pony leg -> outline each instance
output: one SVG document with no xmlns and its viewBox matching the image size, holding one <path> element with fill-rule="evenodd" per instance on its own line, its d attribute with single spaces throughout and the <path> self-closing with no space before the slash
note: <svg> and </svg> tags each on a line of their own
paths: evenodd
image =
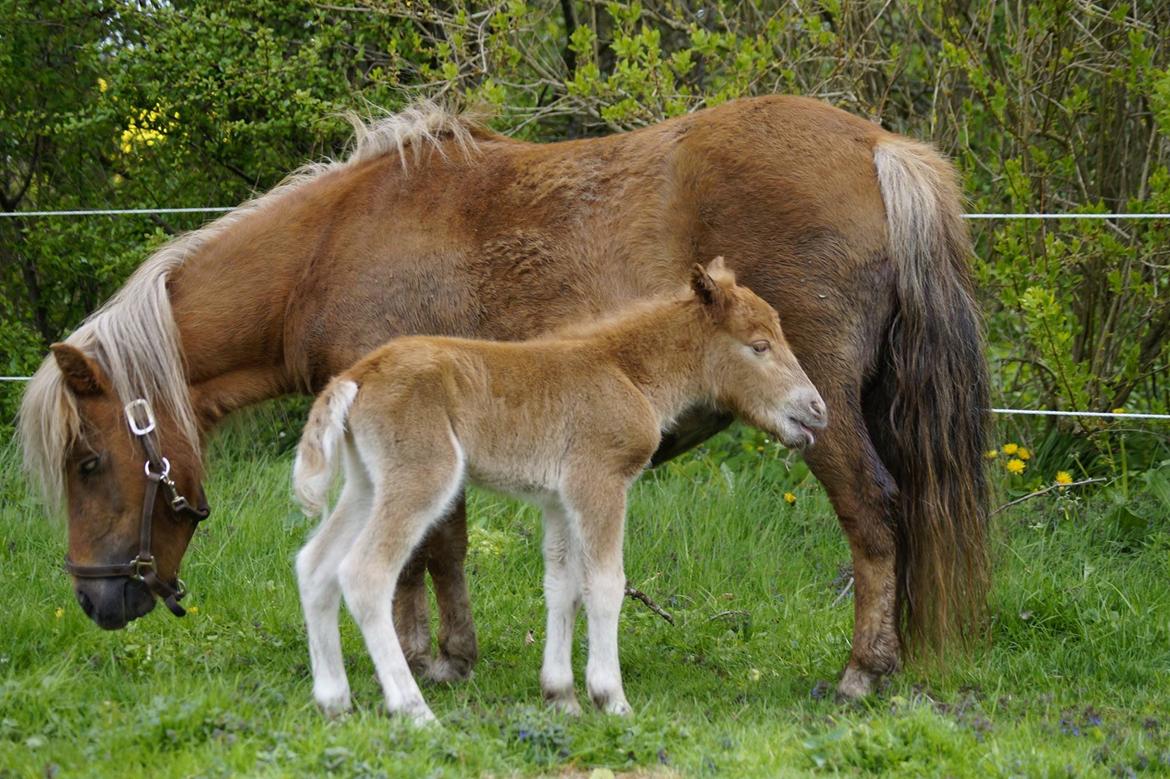
<svg viewBox="0 0 1170 779">
<path fill-rule="evenodd" d="M 845 699 L 858 699 L 872 692 L 882 676 L 895 672 L 900 666 L 901 648 L 897 626 L 896 577 L 896 540 L 890 516 L 896 491 L 893 479 L 880 460 L 858 409 L 849 405 L 842 392 L 824 396 L 831 410 L 830 425 L 805 455 L 810 467 L 827 491 L 850 547 L 854 573 L 854 603 L 855 619 L 851 655 L 838 686 L 838 694 Z"/>
<path fill-rule="evenodd" d="M 478 648 L 465 571 L 468 540 L 465 496 L 461 494 L 448 514 L 434 527 L 425 543 L 427 566 L 434 586 L 440 621 L 438 638 L 439 656 L 426 671 L 426 677 L 436 682 L 453 682 L 468 679 L 478 656 Z"/>
<path fill-rule="evenodd" d="M 412 671 L 420 675 L 428 672 L 431 666 L 430 649 L 430 627 L 426 583 L 427 550 L 425 543 L 411 554 L 398 579 L 393 598 L 393 612 L 395 628 L 400 638 L 405 656 Z"/>
<path fill-rule="evenodd" d="M 442 440 L 413 441 L 402 446 L 405 451 L 427 453 L 407 464 L 406 459 L 384 451 L 378 441 L 357 440 L 364 461 L 383 464 L 372 475 L 375 483 L 372 515 L 341 564 L 339 578 L 345 601 L 361 630 L 385 695 L 387 708 L 392 713 L 402 713 L 421 723 L 435 719 L 412 675 L 395 629 L 392 604 L 394 586 L 411 553 L 457 497 L 463 481 L 464 462 L 461 449 L 449 431 L 446 446 Z"/>
<path fill-rule="evenodd" d="M 581 710 L 576 697 L 571 663 L 573 630 L 582 597 L 583 577 L 581 547 L 576 528 L 560 505 L 550 501 L 544 508 L 543 516 L 544 522 L 543 554 L 545 567 L 544 584 L 547 611 L 546 640 L 540 678 L 543 695 L 552 706 L 570 714 L 579 714 Z"/>
<path fill-rule="evenodd" d="M 296 571 L 306 623 L 313 680 L 313 697 L 327 716 L 336 716 L 350 710 L 350 692 L 343 661 L 338 624 L 340 597 L 338 569 L 354 538 L 368 519 L 371 506 L 372 486 L 361 464 L 346 444 L 344 450 L 345 482 L 337 504 L 296 558 Z"/>
<path fill-rule="evenodd" d="M 567 503 L 581 541 L 581 563 L 583 575 L 583 598 L 587 617 L 589 654 L 586 669 L 586 686 L 591 699 L 598 708 L 610 714 L 627 715 L 631 713 L 622 685 L 618 648 L 618 620 L 624 597 L 625 584 L 622 551 L 626 503 L 625 485 L 599 484 L 595 482 L 578 490 Z"/>
</svg>

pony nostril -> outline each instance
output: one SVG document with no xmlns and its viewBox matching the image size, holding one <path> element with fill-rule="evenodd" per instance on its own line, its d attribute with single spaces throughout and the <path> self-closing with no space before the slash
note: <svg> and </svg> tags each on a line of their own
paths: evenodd
<svg viewBox="0 0 1170 779">
<path fill-rule="evenodd" d="M 809 404 L 809 408 L 815 419 L 822 420 L 826 417 L 826 412 L 823 401 L 819 398 L 812 400 Z"/>
<path fill-rule="evenodd" d="M 91 600 L 87 594 L 79 591 L 80 592 L 76 592 L 76 597 L 86 616 L 92 618 L 94 610 L 94 606 Z"/>
</svg>

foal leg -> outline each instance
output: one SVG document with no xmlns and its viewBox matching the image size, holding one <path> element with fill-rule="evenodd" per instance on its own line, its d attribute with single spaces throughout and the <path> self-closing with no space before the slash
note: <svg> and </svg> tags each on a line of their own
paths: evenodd
<svg viewBox="0 0 1170 779">
<path fill-rule="evenodd" d="M 434 585 L 440 620 L 438 641 L 439 655 L 426 671 L 426 676 L 434 682 L 453 682 L 468 679 L 478 656 L 478 648 L 465 571 L 468 541 L 465 497 L 461 494 L 446 517 L 433 528 L 425 543 L 427 566 Z M 427 636 L 429 646 L 429 630 Z"/>
<path fill-rule="evenodd" d="M 413 678 L 395 630 L 391 600 L 396 582 L 412 551 L 455 500 L 462 485 L 464 465 L 461 449 L 449 431 L 445 435 L 402 444 L 402 451 L 426 453 L 408 459 L 383 450 L 378 440 L 357 440 L 364 461 L 379 463 L 379 471 L 372 474 L 374 482 L 373 512 L 340 566 L 340 582 L 345 601 L 360 628 L 384 692 L 387 708 L 392 713 L 403 713 L 420 723 L 435 719 Z M 420 421 L 426 430 L 443 429 Z"/>
<path fill-rule="evenodd" d="M 632 712 L 623 691 L 618 650 L 618 621 L 625 590 L 622 550 L 626 504 L 626 483 L 607 481 L 599 484 L 594 473 L 591 484 L 583 484 L 569 495 L 566 503 L 580 539 L 583 577 L 583 598 L 587 617 L 589 652 L 586 670 L 586 686 L 591 699 L 597 707 L 610 714 L 627 715 Z"/>
<path fill-rule="evenodd" d="M 573 633 L 577 612 L 581 603 L 583 582 L 582 553 L 576 523 L 571 524 L 564 508 L 551 500 L 543 509 L 544 527 L 543 552 L 545 569 L 544 584 L 547 611 L 546 640 L 540 679 L 544 698 L 555 708 L 575 716 L 581 712 L 575 693 L 571 662 Z"/>
<path fill-rule="evenodd" d="M 296 571 L 306 622 L 313 680 L 313 697 L 326 715 L 336 716 L 350 710 L 350 692 L 343 661 L 338 624 L 340 602 L 339 567 L 354 538 L 368 519 L 371 507 L 372 487 L 364 468 L 346 444 L 344 448 L 345 482 L 337 504 L 296 558 Z"/>
<path fill-rule="evenodd" d="M 845 699 L 858 699 L 872 692 L 881 677 L 899 670 L 901 651 L 897 628 L 895 537 L 890 515 L 896 490 L 893 480 L 876 452 L 859 409 L 847 401 L 844 391 L 825 393 L 825 385 L 820 385 L 831 414 L 829 426 L 805 455 L 811 469 L 826 489 L 850 546 L 854 572 L 854 604 L 855 618 L 851 655 L 838 686 L 838 694 Z"/>
</svg>

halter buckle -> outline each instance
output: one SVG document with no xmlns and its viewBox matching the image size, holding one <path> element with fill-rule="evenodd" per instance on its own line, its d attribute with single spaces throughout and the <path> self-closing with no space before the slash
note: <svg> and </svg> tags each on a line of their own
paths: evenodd
<svg viewBox="0 0 1170 779">
<path fill-rule="evenodd" d="M 152 572 L 157 574 L 156 562 L 153 556 L 143 557 L 139 554 L 128 564 L 132 572 L 128 575 L 130 579 L 138 581 L 144 581 L 145 573 Z"/>
<path fill-rule="evenodd" d="M 156 421 L 151 406 L 145 398 L 140 398 L 125 404 L 124 412 L 131 430 L 136 436 L 144 436 L 156 430 Z"/>
</svg>

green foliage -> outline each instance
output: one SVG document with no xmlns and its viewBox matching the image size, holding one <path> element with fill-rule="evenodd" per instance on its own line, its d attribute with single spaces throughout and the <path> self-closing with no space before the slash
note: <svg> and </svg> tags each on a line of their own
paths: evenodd
<svg viewBox="0 0 1170 779">
<path fill-rule="evenodd" d="M 640 481 L 632 491 L 625 554 L 628 581 L 673 614 L 674 627 L 629 598 L 621 612 L 622 669 L 635 718 L 619 720 L 589 711 L 574 720 L 543 706 L 538 681 L 544 632 L 538 512 L 480 492 L 471 492 L 469 578 L 482 654 L 474 678 L 467 683 L 423 688 L 443 728 L 416 729 L 384 715 L 373 668 L 355 624 L 343 616 L 342 639 L 357 711 L 341 721 L 327 722 L 312 705 L 307 650 L 291 560 L 312 528 L 287 520 L 296 511 L 287 487 L 292 458 L 272 438 L 257 442 L 243 420 L 213 447 L 208 493 L 216 512 L 198 531 L 184 566 L 192 613 L 180 620 L 159 609 L 121 632 L 100 631 L 81 613 L 59 568 L 66 541 L 60 524 L 45 522 L 18 471 L 16 447 L 0 445 L 0 524 L 10 531 L 0 549 L 0 588 L 6 595 L 0 642 L 0 775 L 118 776 L 584 776 L 596 768 L 687 776 L 938 775 L 962 777 L 1160 775 L 1170 770 L 1170 529 L 1163 520 L 1134 544 L 1111 526 L 1112 497 L 1049 494 L 997 515 L 997 577 L 991 600 L 989 641 L 938 669 L 907 668 L 877 700 L 858 705 L 837 704 L 831 690 L 848 650 L 853 608 L 846 585 L 848 550 L 822 495 L 804 493 L 793 507 L 777 502 L 773 475 L 737 471 L 734 490 L 707 456 L 684 455 L 676 470 Z M 573 652 L 581 699 L 585 643 L 582 620 Z M 280 427 L 283 409 L 263 427 Z"/>
<path fill-rule="evenodd" d="M 267 188 L 303 161 L 340 153 L 349 129 L 339 114 L 398 108 L 417 92 L 496 108 L 496 127 L 536 141 L 632 129 L 690 110 L 750 94 L 789 92 L 818 96 L 902 133 L 935 141 L 963 171 L 974 212 L 1170 211 L 1170 37 L 1170 6 L 1149 0 L 1088 5 L 1052 0 L 1029 3 L 760 3 L 753 0 L 720 0 L 698 6 L 666 0 L 511 0 L 485 8 L 463 0 L 379 0 L 346 6 L 261 0 L 127 4 L 96 0 L 71 0 L 47 6 L 0 0 L 6 31 L 0 38 L 0 205 L 9 212 L 91 206 L 228 206 Z M 998 404 L 1080 409 L 1170 409 L 1170 225 L 1166 220 L 1069 222 L 1006 220 L 976 223 L 976 277 L 987 317 Z M 0 226 L 0 365 L 8 373 L 30 373 L 47 347 L 108 296 L 160 240 L 200 223 L 203 217 L 3 219 Z M 1052 467 L 1117 470 L 1115 425 L 1010 421 L 1008 431 L 1017 438 L 1059 442 L 1065 460 Z M 1165 438 L 1132 436 L 1130 461 L 1152 463 L 1165 458 Z M 19 388 L 0 387 L 0 425 L 11 419 Z"/>
</svg>

